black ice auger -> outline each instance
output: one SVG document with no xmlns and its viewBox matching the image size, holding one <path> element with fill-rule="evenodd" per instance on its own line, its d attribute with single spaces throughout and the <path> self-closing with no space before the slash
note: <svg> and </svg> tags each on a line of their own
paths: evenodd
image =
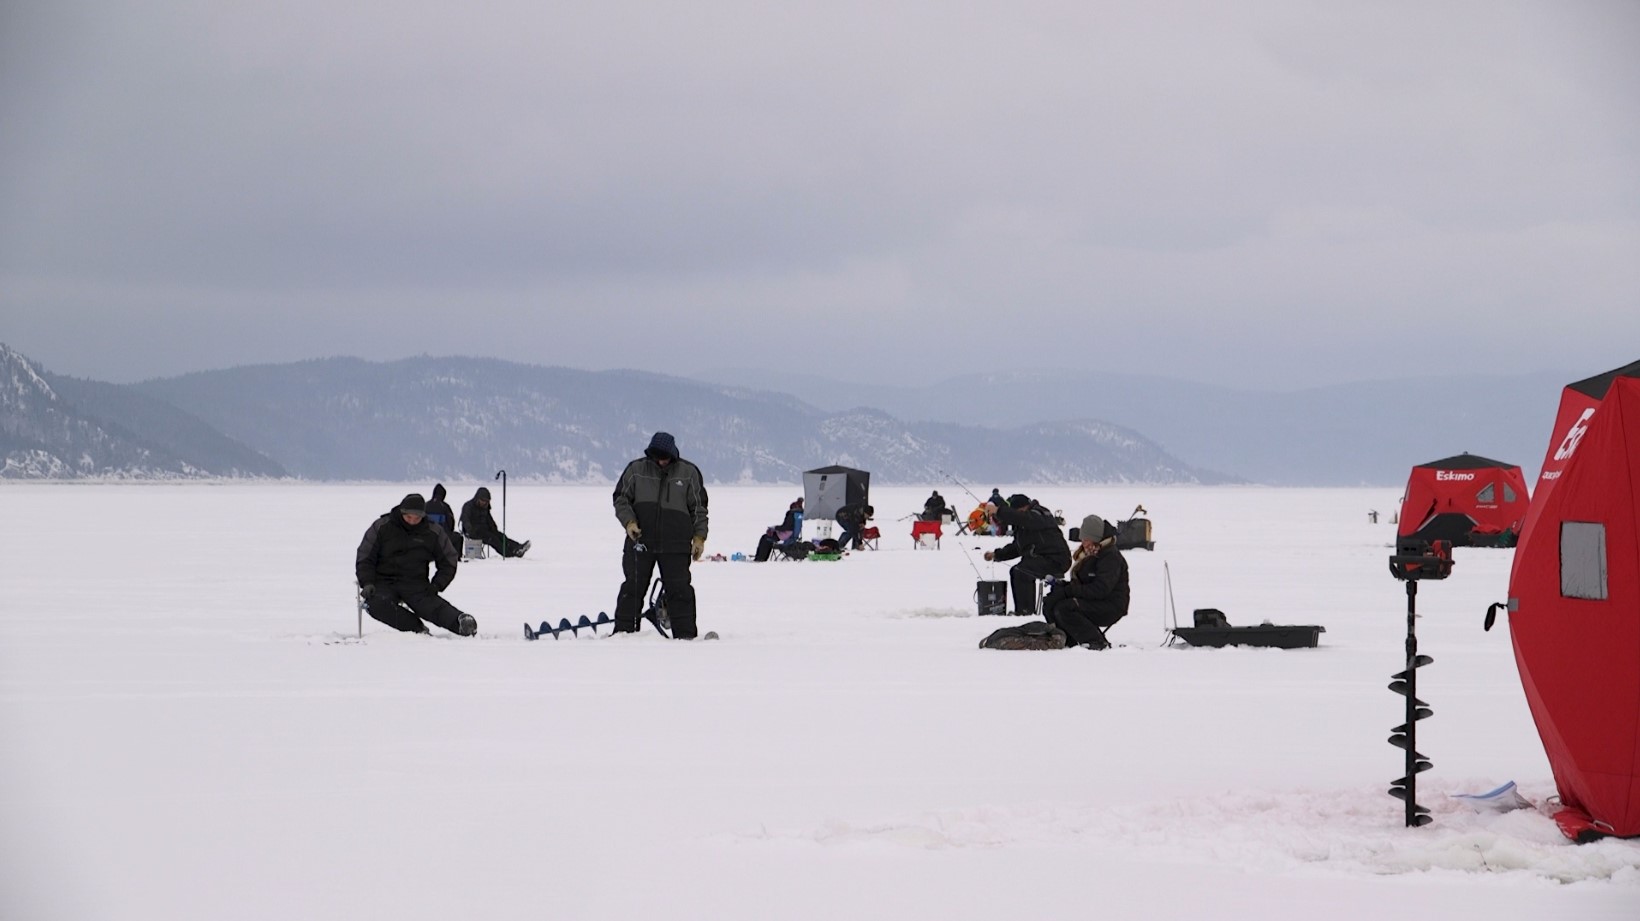
<svg viewBox="0 0 1640 921">
<path fill-rule="evenodd" d="M 1405 647 L 1405 669 L 1393 675 L 1389 689 L 1405 698 L 1405 721 L 1393 729 L 1388 742 L 1405 751 L 1405 774 L 1391 782 L 1389 794 L 1405 802 L 1405 826 L 1418 827 L 1432 823 L 1429 809 L 1416 803 L 1416 775 L 1433 767 L 1432 762 L 1416 750 L 1416 723 L 1433 715 L 1432 709 L 1416 696 L 1417 670 L 1433 663 L 1432 657 L 1418 653 L 1416 633 L 1416 598 L 1418 581 L 1429 579 L 1444 579 L 1450 574 L 1452 566 L 1451 542 L 1404 539 L 1397 543 L 1396 553 L 1388 559 L 1391 574 L 1405 582 L 1407 598 L 1407 621 Z"/>
</svg>

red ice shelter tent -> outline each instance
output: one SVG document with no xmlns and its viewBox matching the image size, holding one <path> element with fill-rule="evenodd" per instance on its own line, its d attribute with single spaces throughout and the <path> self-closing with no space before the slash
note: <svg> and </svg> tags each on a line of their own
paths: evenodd
<svg viewBox="0 0 1640 921">
<path fill-rule="evenodd" d="M 1466 453 L 1414 466 L 1409 477 L 1399 517 L 1398 536 L 1451 541 L 1454 546 L 1514 546 L 1529 507 L 1529 493 L 1520 467 Z"/>
<path fill-rule="evenodd" d="M 1640 836 L 1640 533 L 1640 361 L 1567 386 L 1514 560 L 1509 585 L 1509 621 L 1518 670 L 1564 806 L 1555 818 L 1564 834 L 1579 841 L 1605 835 Z"/>
</svg>

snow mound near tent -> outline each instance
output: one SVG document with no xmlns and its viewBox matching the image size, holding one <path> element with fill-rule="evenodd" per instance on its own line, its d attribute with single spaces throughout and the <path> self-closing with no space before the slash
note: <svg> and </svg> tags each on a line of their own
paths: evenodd
<svg viewBox="0 0 1640 921">
<path fill-rule="evenodd" d="M 1640 844 L 1613 839 L 1580 846 L 1566 841 L 1547 814 L 1531 808 L 1502 813 L 1477 811 L 1447 797 L 1457 789 L 1421 788 L 1421 798 L 1431 806 L 1436 823 L 1417 830 L 1403 827 L 1399 806 L 1380 790 L 1248 793 L 1157 801 L 1111 808 L 1048 805 L 1012 808 L 983 807 L 935 812 L 876 823 L 832 822 L 813 830 L 753 836 L 803 840 L 831 847 L 883 846 L 930 850 L 1068 845 L 1119 850 L 1126 854 L 1192 858 L 1263 873 L 1320 872 L 1357 875 L 1389 875 L 1434 872 L 1482 873 L 1559 883 L 1604 881 L 1640 889 Z"/>
</svg>

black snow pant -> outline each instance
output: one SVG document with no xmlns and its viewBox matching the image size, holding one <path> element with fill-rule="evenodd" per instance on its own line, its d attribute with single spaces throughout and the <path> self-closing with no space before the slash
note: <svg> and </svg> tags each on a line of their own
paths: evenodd
<svg viewBox="0 0 1640 921">
<path fill-rule="evenodd" d="M 1087 646 L 1097 649 L 1106 648 L 1110 645 L 1100 628 L 1108 628 L 1125 616 L 1125 612 L 1118 611 L 1101 602 L 1080 599 L 1059 595 L 1051 595 L 1045 599 L 1045 619 L 1065 632 L 1071 644 Z"/>
<path fill-rule="evenodd" d="M 625 578 L 619 593 L 615 611 L 615 632 L 637 632 L 652 573 L 658 564 L 673 636 L 682 640 L 697 637 L 696 598 L 690 570 L 691 556 L 689 552 L 657 553 L 634 550 L 629 540 L 621 561 Z"/>
<path fill-rule="evenodd" d="M 1045 557 L 1034 556 L 1021 559 L 1010 571 L 1010 580 L 1014 602 L 1015 614 L 1032 616 L 1036 615 L 1036 592 L 1042 575 L 1062 575 L 1069 566 L 1068 561 L 1063 565 L 1058 565 Z"/>
<path fill-rule="evenodd" d="M 367 610 L 371 617 L 400 631 L 426 633 L 430 632 L 424 624 L 424 620 L 453 633 L 458 632 L 458 620 L 462 612 L 425 584 L 378 584 L 367 602 Z"/>
<path fill-rule="evenodd" d="M 484 535 L 480 540 L 485 544 L 500 553 L 505 557 L 516 557 L 520 555 L 520 542 L 514 541 L 498 529 Z"/>
</svg>

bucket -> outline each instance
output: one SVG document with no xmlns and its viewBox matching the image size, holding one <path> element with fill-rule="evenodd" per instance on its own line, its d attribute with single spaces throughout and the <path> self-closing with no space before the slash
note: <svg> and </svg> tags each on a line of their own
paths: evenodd
<svg viewBox="0 0 1640 921">
<path fill-rule="evenodd" d="M 988 581 L 982 580 L 977 582 L 975 596 L 977 604 L 978 616 L 995 615 L 1005 615 L 1007 611 L 1007 593 L 1008 583 L 1004 581 Z"/>
</svg>

